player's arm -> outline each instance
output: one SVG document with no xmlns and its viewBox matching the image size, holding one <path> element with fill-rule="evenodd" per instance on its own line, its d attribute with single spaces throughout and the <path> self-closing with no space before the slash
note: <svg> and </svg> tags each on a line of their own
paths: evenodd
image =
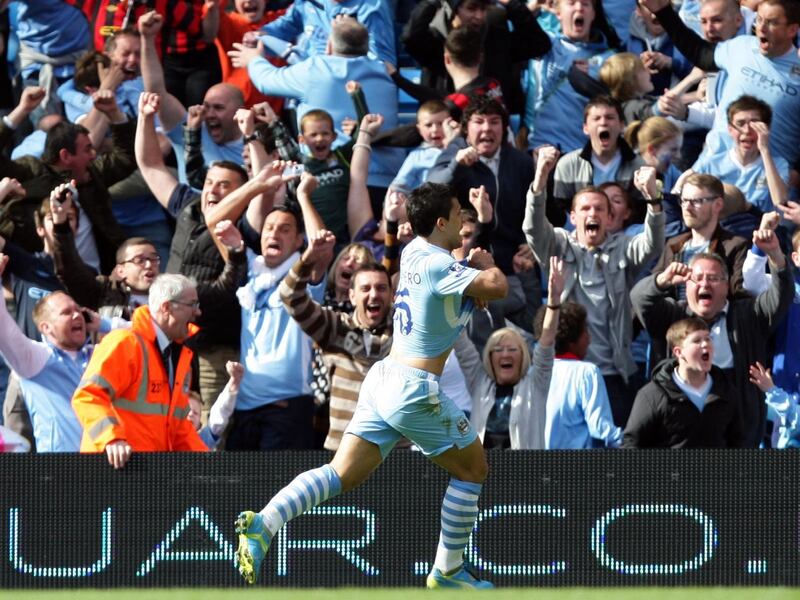
<svg viewBox="0 0 800 600">
<path fill-rule="evenodd" d="M 480 300 L 490 301 L 504 298 L 508 291 L 508 283 L 506 277 L 494 263 L 492 255 L 488 252 L 479 248 L 471 249 L 468 259 L 468 265 L 481 271 L 472 281 L 465 290 L 464 295 Z"/>
</svg>

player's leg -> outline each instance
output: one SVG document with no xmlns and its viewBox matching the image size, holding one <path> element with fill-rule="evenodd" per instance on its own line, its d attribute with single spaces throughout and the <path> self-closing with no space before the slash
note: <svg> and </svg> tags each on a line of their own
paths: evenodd
<svg viewBox="0 0 800 600">
<path fill-rule="evenodd" d="M 434 567 L 427 580 L 428 587 L 484 588 L 493 587 L 490 583 L 479 580 L 464 568 L 463 554 L 478 513 L 478 499 L 488 470 L 482 446 L 463 412 L 444 394 L 439 393 L 437 380 L 424 372 L 404 368 L 407 379 L 403 394 L 405 402 L 393 415 L 386 417 L 390 425 L 417 445 L 425 455 L 449 472 L 452 476 L 443 501 L 441 513 L 442 528 Z"/>
<path fill-rule="evenodd" d="M 239 535 L 239 546 L 237 554 L 239 572 L 249 584 L 255 583 L 261 565 L 272 539 L 286 522 L 310 510 L 323 502 L 355 487 L 365 480 L 380 463 L 399 439 L 399 435 L 386 425 L 372 410 L 371 390 L 380 384 L 380 378 L 372 373 L 372 369 L 363 383 L 356 412 L 331 463 L 302 473 L 277 493 L 259 513 L 248 511 L 241 513 L 237 520 L 236 530 Z"/>
<path fill-rule="evenodd" d="M 455 446 L 438 455 L 430 457 L 432 461 L 446 470 L 451 476 L 443 501 L 441 511 L 441 529 L 434 566 L 427 580 L 428 587 L 492 587 L 490 583 L 478 579 L 464 568 L 463 555 L 478 514 L 478 501 L 488 468 L 483 447 L 480 440 L 476 439 L 463 449 Z"/>
</svg>

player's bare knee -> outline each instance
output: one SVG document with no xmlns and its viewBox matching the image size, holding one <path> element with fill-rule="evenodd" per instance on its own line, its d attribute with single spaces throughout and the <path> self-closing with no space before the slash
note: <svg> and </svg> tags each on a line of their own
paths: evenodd
<svg viewBox="0 0 800 600">
<path fill-rule="evenodd" d="M 461 465 L 452 473 L 457 479 L 473 483 L 483 483 L 487 477 L 488 473 L 488 465 L 485 458 L 483 456 L 478 460 L 472 461 L 469 463 Z"/>
</svg>

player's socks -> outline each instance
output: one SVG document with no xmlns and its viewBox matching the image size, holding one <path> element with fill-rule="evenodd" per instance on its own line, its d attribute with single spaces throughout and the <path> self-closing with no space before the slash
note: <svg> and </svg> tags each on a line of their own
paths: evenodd
<svg viewBox="0 0 800 600">
<path fill-rule="evenodd" d="M 452 478 L 445 494 L 441 511 L 441 531 L 434 566 L 443 573 L 448 574 L 458 569 L 463 563 L 463 554 L 471 532 L 478 514 L 478 500 L 482 486 L 481 484 L 462 481 Z"/>
<path fill-rule="evenodd" d="M 265 526 L 273 537 L 286 522 L 304 513 L 328 499 L 341 494 L 341 482 L 339 476 L 330 465 L 325 465 L 319 468 L 304 472 L 298 476 L 289 484 L 277 493 L 260 513 L 263 519 Z"/>
</svg>

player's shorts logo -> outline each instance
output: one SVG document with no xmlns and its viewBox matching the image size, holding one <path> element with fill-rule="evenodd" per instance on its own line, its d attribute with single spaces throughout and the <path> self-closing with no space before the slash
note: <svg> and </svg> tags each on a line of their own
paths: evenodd
<svg viewBox="0 0 800 600">
<path fill-rule="evenodd" d="M 456 426 L 458 431 L 461 436 L 465 436 L 469 431 L 470 427 L 469 422 L 466 417 L 462 416 L 457 422 Z"/>
</svg>

